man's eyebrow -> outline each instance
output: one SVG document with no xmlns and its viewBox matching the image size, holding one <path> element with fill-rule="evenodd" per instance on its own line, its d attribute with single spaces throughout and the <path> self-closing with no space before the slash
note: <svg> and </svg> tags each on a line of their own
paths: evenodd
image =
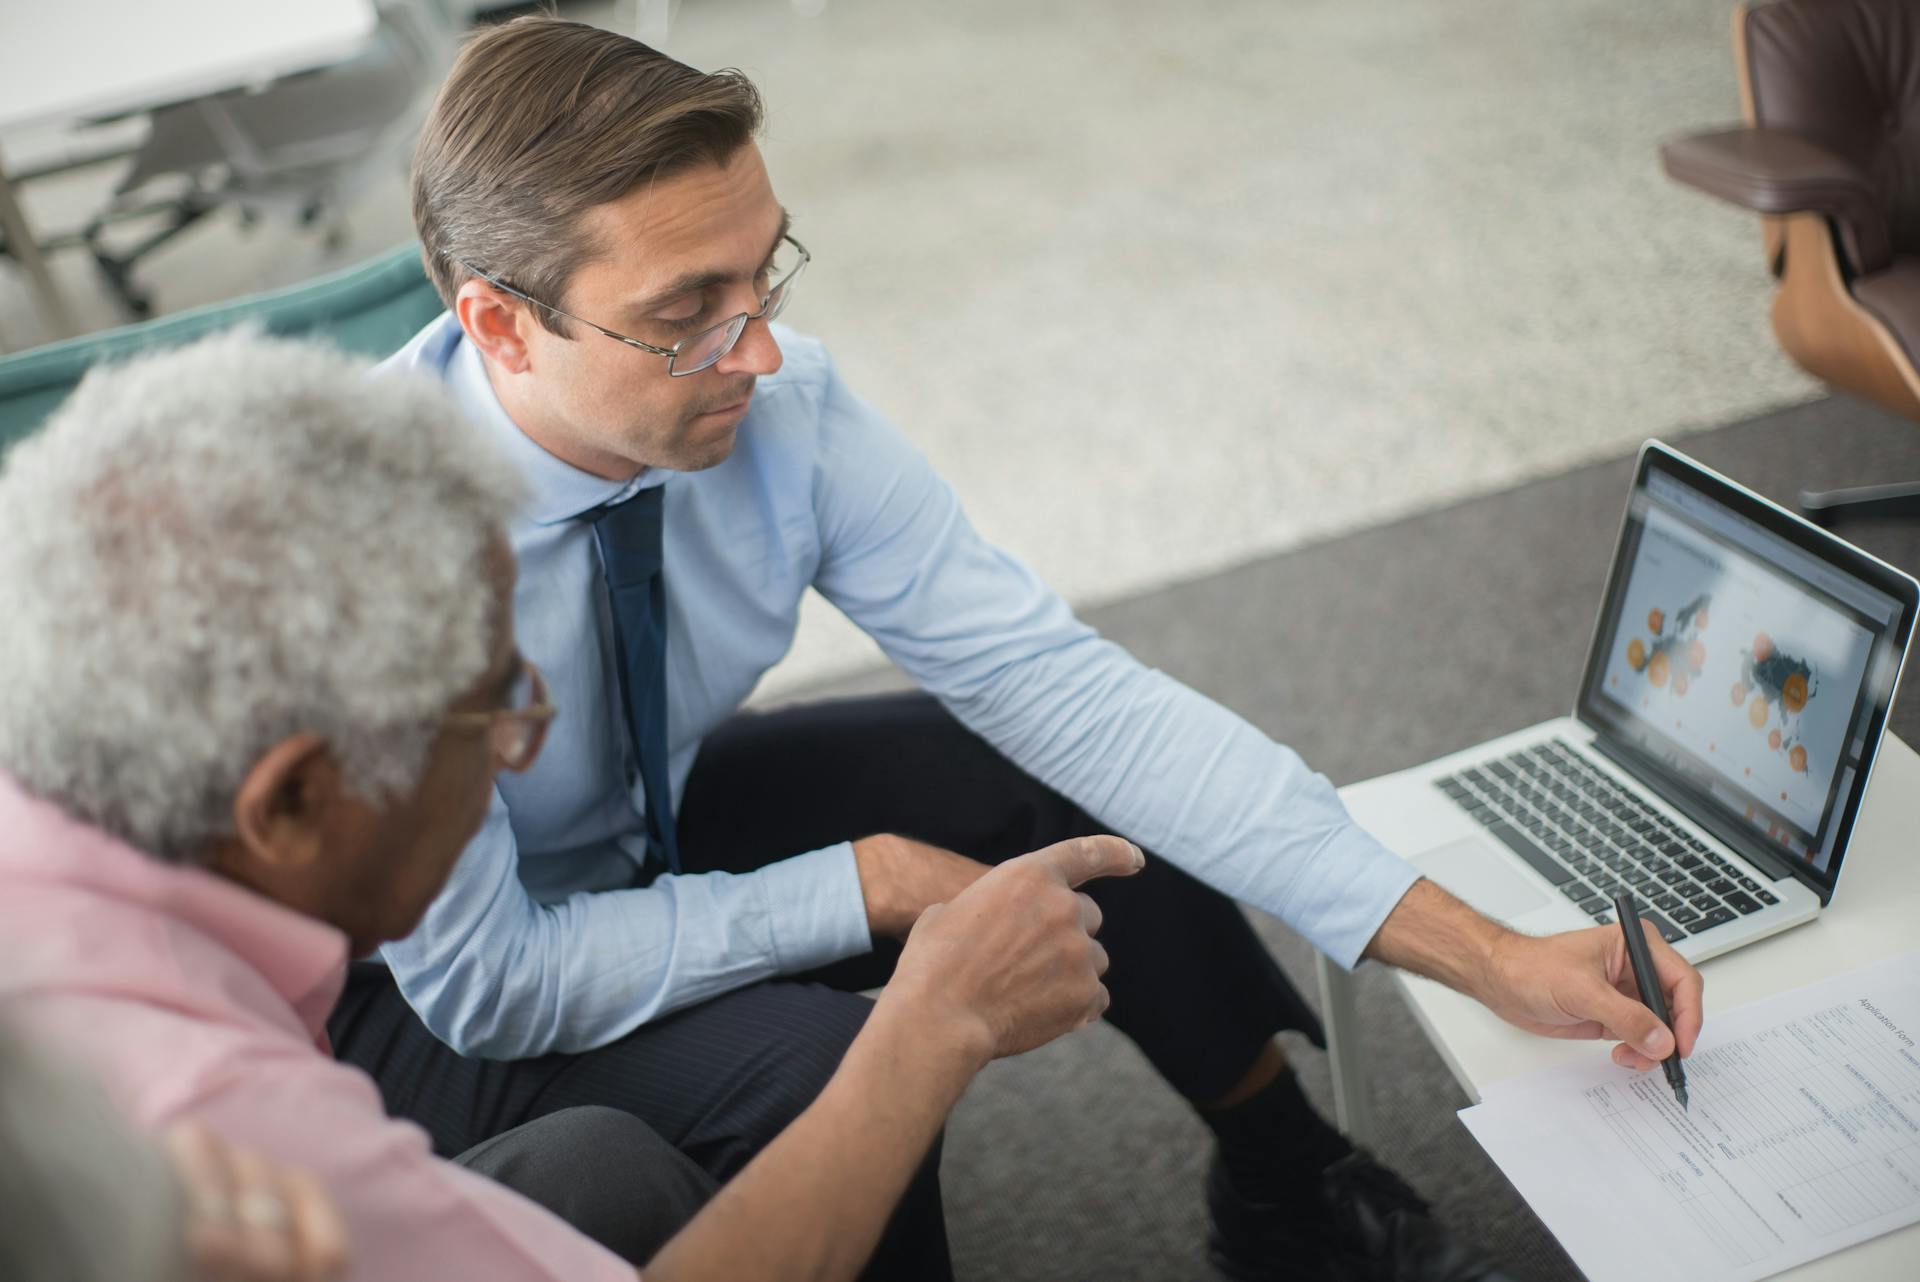
<svg viewBox="0 0 1920 1282">
<path fill-rule="evenodd" d="M 631 303 L 627 310 L 634 313 L 642 312 L 677 298 L 736 279 L 736 273 L 723 270 L 708 270 L 685 274 L 648 296 Z M 789 212 L 782 206 L 782 218 L 778 229 L 762 261 L 772 257 L 790 229 L 792 220 Z"/>
</svg>

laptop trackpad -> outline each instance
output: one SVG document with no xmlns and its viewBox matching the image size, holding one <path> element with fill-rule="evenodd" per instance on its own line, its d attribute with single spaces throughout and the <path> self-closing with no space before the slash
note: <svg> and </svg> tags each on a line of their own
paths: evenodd
<svg viewBox="0 0 1920 1282">
<path fill-rule="evenodd" d="M 1484 840 L 1466 838 L 1415 855 L 1410 861 L 1426 876 L 1478 910 L 1496 920 L 1511 921 L 1532 910 L 1553 901 L 1493 855 Z"/>
</svg>

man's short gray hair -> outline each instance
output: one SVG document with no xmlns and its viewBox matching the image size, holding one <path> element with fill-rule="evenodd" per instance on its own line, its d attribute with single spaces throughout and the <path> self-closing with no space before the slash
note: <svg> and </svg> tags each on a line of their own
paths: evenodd
<svg viewBox="0 0 1920 1282">
<path fill-rule="evenodd" d="M 30 791 L 163 860 L 191 862 L 231 826 L 232 801 L 247 772 L 270 746 L 302 730 L 322 736 L 357 794 L 377 803 L 412 791 L 442 714 L 487 669 L 498 613 L 485 566 L 521 491 L 519 479 L 465 424 L 439 387 L 412 377 L 369 378 L 365 364 L 330 349 L 240 331 L 91 372 L 41 432 L 12 449 L 0 470 L 0 766 Z"/>
</svg>

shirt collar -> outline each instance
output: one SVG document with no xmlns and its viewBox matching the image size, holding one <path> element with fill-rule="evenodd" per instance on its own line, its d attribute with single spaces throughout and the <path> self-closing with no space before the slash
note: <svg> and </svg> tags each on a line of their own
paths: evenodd
<svg viewBox="0 0 1920 1282">
<path fill-rule="evenodd" d="M 447 363 L 447 381 L 456 402 L 469 421 L 479 426 L 503 451 L 529 485 L 533 494 L 522 515 L 536 525 L 552 525 L 571 520 L 596 507 L 621 502 L 649 487 L 663 484 L 675 473 L 651 466 L 626 482 L 594 476 L 563 461 L 526 436 L 501 405 L 489 381 L 481 354 L 462 334 Z"/>
<path fill-rule="evenodd" d="M 202 868 L 172 864 L 144 854 L 103 831 L 80 822 L 50 802 L 30 794 L 8 775 L 0 772 L 0 881 L 41 882 L 77 887 L 180 924 L 214 941 L 239 962 L 260 975 L 291 1007 L 317 1042 L 324 1038 L 325 1022 L 343 987 L 350 946 L 345 933 Z M 98 948 L 110 952 L 118 943 L 102 940 Z"/>
</svg>

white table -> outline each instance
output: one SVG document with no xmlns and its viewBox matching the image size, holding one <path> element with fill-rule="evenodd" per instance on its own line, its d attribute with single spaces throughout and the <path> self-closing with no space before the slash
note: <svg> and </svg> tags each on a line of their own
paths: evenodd
<svg viewBox="0 0 1920 1282">
<path fill-rule="evenodd" d="M 0 6 L 0 130 L 124 114 L 236 88 L 263 85 L 281 76 L 341 62 L 360 52 L 375 31 L 377 16 L 373 0 L 301 0 L 297 3 L 264 5 L 255 0 L 66 0 L 32 3 L 10 1 Z M 10 253 L 24 270 L 51 327 L 58 337 L 73 333 L 71 318 L 6 177 L 4 157 L 0 157 L 0 225 Z"/>
<path fill-rule="evenodd" d="M 1920 948 L 1920 870 L 1914 858 L 1920 824 L 1920 755 L 1891 735 L 1882 749 L 1832 905 L 1812 922 L 1702 963 L 1708 1021 L 1716 1009 L 1725 1009 Z M 1504 1023 L 1478 1004 L 1430 980 L 1395 973 L 1412 1012 L 1470 1099 L 1478 1101 L 1482 1085 L 1543 1067 L 1607 1055 L 1607 1043 L 1559 1041 L 1531 1036 Z M 1321 977 L 1330 1050 L 1335 1062 L 1336 1099 L 1342 1126 L 1362 1141 L 1371 1137 L 1372 1126 L 1353 1010 L 1352 977 L 1322 960 Z M 1920 1276 L 1920 1228 L 1918 1224 L 1776 1276 L 1800 1282 L 1879 1282 Z"/>
</svg>

